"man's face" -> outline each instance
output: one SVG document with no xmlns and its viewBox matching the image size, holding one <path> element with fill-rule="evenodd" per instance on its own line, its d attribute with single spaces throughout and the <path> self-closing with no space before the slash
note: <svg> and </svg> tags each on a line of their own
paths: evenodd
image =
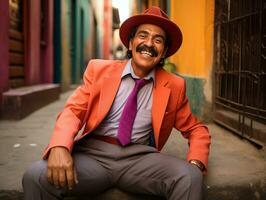
<svg viewBox="0 0 266 200">
<path fill-rule="evenodd" d="M 141 24 L 137 29 L 135 36 L 130 40 L 129 45 L 129 50 L 132 50 L 132 65 L 136 75 L 140 75 L 141 72 L 147 75 L 158 63 L 162 57 L 164 57 L 167 50 L 165 46 L 166 35 L 163 29 L 162 29 L 158 26 L 150 24 Z"/>
</svg>

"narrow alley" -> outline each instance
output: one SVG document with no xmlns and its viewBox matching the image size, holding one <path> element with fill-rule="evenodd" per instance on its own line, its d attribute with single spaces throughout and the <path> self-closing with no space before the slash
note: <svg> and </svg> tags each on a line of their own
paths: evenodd
<svg viewBox="0 0 266 200">
<path fill-rule="evenodd" d="M 124 43 L 120 35 L 121 25 L 128 17 L 142 13 L 147 9 L 153 6 L 159 7 L 161 12 L 169 17 L 164 18 L 179 26 L 181 34 L 173 34 L 181 44 L 180 49 L 172 54 L 156 63 L 166 71 L 184 79 L 186 84 L 186 93 L 191 111 L 199 120 L 207 124 L 211 134 L 212 141 L 209 160 L 208 173 L 204 178 L 204 200 L 266 200 L 266 51 L 266 0 L 205 0 L 201 1 L 181 0 L 16 0 L 0 0 L 0 149 L 0 200 L 23 200 L 23 194 L 21 180 L 24 172 L 31 163 L 40 159 L 52 133 L 57 114 L 63 107 L 67 99 L 78 85 L 83 83 L 82 77 L 89 61 L 93 59 L 116 60 L 124 60 L 129 58 L 130 53 L 129 49 L 132 39 Z M 173 130 L 162 153 L 186 159 L 188 144 L 178 131 Z M 159 199 L 156 197 L 125 193 L 114 187 L 92 200 L 136 200 Z M 170 31 L 162 30 L 165 36 L 162 44 L 161 52 L 168 52 L 169 46 L 175 44 L 168 41 Z M 173 94 L 178 94 L 175 90 L 168 98 L 176 100 Z M 140 25 L 132 27 L 130 36 Z M 80 197 L 79 200 L 86 200 L 89 197 Z M 159 102 L 165 96 L 160 94 Z M 78 200 L 74 197 L 67 200 Z M 156 55 L 168 55 L 164 53 Z"/>
</svg>

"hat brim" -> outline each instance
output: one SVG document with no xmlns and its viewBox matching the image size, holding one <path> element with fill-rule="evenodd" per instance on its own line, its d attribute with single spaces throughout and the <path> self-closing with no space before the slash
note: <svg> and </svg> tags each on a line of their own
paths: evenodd
<svg viewBox="0 0 266 200">
<path fill-rule="evenodd" d="M 174 54 L 180 47 L 182 43 L 182 34 L 180 29 L 176 24 L 169 20 L 165 18 L 156 15 L 148 14 L 150 15 L 144 14 L 138 14 L 140 15 L 136 15 L 129 18 L 121 25 L 119 33 L 122 42 L 128 49 L 129 43 L 129 38 L 130 34 L 134 27 L 136 27 L 142 24 L 151 24 L 156 25 L 160 27 L 165 31 L 167 35 L 168 45 L 168 49 L 166 54 L 166 58 Z"/>
</svg>

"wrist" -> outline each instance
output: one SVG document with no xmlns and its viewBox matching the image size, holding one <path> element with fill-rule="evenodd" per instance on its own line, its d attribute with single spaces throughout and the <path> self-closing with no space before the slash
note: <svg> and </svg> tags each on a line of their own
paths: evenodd
<svg viewBox="0 0 266 200">
<path fill-rule="evenodd" d="M 202 171 L 204 171 L 205 167 L 203 163 L 201 161 L 197 160 L 190 160 L 189 163 L 196 166 Z"/>
</svg>

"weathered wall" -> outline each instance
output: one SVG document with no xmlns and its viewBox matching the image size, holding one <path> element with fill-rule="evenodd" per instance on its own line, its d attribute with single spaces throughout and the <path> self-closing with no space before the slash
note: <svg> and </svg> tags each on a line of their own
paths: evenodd
<svg viewBox="0 0 266 200">
<path fill-rule="evenodd" d="M 187 94 L 189 98 L 192 111 L 201 118 L 205 118 L 206 114 L 210 115 L 211 111 L 212 91 L 211 81 L 212 69 L 213 33 L 214 7 L 214 0 L 202 0 L 198 1 L 190 0 L 171 0 L 170 13 L 170 18 L 179 25 L 183 34 L 183 42 L 179 51 L 169 59 L 177 66 L 177 73 L 184 77 L 187 82 Z"/>
</svg>

